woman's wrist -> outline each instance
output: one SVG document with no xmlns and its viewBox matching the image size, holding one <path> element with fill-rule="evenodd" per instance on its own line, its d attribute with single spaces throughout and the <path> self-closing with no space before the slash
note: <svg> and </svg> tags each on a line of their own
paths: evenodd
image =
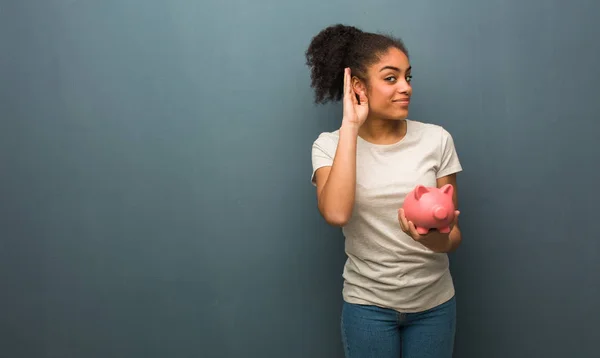
<svg viewBox="0 0 600 358">
<path fill-rule="evenodd" d="M 358 136 L 358 132 L 360 127 L 360 125 L 354 123 L 343 119 L 342 122 L 340 129 L 340 133 L 346 133 L 349 135 Z"/>
</svg>

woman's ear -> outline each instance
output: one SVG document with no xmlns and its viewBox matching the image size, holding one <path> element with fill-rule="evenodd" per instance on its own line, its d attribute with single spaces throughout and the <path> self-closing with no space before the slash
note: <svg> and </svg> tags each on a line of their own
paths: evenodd
<svg viewBox="0 0 600 358">
<path fill-rule="evenodd" d="M 367 100 L 367 93 L 365 84 L 358 78 L 354 76 L 353 76 L 351 81 L 352 87 L 353 90 L 359 103 L 366 102 Z"/>
</svg>

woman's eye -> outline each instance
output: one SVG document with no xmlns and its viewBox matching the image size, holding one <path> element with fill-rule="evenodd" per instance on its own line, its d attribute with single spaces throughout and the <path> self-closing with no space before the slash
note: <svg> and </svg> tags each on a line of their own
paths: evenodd
<svg viewBox="0 0 600 358">
<path fill-rule="evenodd" d="M 397 81 L 397 78 L 394 76 L 390 76 L 385 78 L 385 80 L 389 82 L 393 82 Z M 412 78 L 412 75 L 407 75 L 406 77 L 405 75 L 405 79 L 407 82 L 411 82 Z"/>
</svg>

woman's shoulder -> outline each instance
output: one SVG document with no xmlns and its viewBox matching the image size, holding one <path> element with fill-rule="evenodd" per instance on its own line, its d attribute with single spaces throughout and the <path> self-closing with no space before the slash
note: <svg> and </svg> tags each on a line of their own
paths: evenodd
<svg viewBox="0 0 600 358">
<path fill-rule="evenodd" d="M 334 140 L 339 140 L 339 128 L 338 130 L 330 131 L 326 131 L 319 133 L 315 141 Z"/>
<path fill-rule="evenodd" d="M 329 156 L 333 157 L 336 151 L 339 140 L 339 130 L 335 130 L 330 132 L 321 132 L 313 142 L 312 147 L 313 155 L 319 155 L 319 153 L 323 153 Z"/>
<path fill-rule="evenodd" d="M 339 134 L 340 136 L 339 129 L 337 130 L 331 131 L 327 131 L 319 133 L 313 143 L 313 146 L 328 146 L 333 145 L 337 146 L 337 144 L 339 140 Z"/>
</svg>

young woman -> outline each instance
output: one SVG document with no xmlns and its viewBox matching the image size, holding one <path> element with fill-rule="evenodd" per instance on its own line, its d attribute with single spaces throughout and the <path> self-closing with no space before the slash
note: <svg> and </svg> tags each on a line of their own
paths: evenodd
<svg viewBox="0 0 600 358">
<path fill-rule="evenodd" d="M 306 53 L 317 103 L 343 100 L 343 116 L 339 130 L 322 133 L 312 146 L 313 182 L 317 189 L 318 209 L 329 224 L 341 227 L 345 238 L 345 250 L 348 257 L 343 272 L 343 307 L 341 321 L 342 335 L 346 358 L 452 358 L 455 330 L 455 295 L 453 282 L 449 269 L 447 253 L 455 249 L 461 241 L 461 234 L 455 219 L 450 233 L 443 234 L 436 230 L 420 236 L 412 223 L 407 221 L 401 208 L 405 196 L 419 184 L 431 187 L 452 184 L 454 188 L 454 200 L 456 207 L 456 174 L 462 170 L 451 135 L 440 126 L 407 119 L 411 94 L 411 66 L 406 49 L 401 40 L 378 34 L 364 32 L 352 26 L 336 25 L 325 29 L 313 38 Z"/>
</svg>

